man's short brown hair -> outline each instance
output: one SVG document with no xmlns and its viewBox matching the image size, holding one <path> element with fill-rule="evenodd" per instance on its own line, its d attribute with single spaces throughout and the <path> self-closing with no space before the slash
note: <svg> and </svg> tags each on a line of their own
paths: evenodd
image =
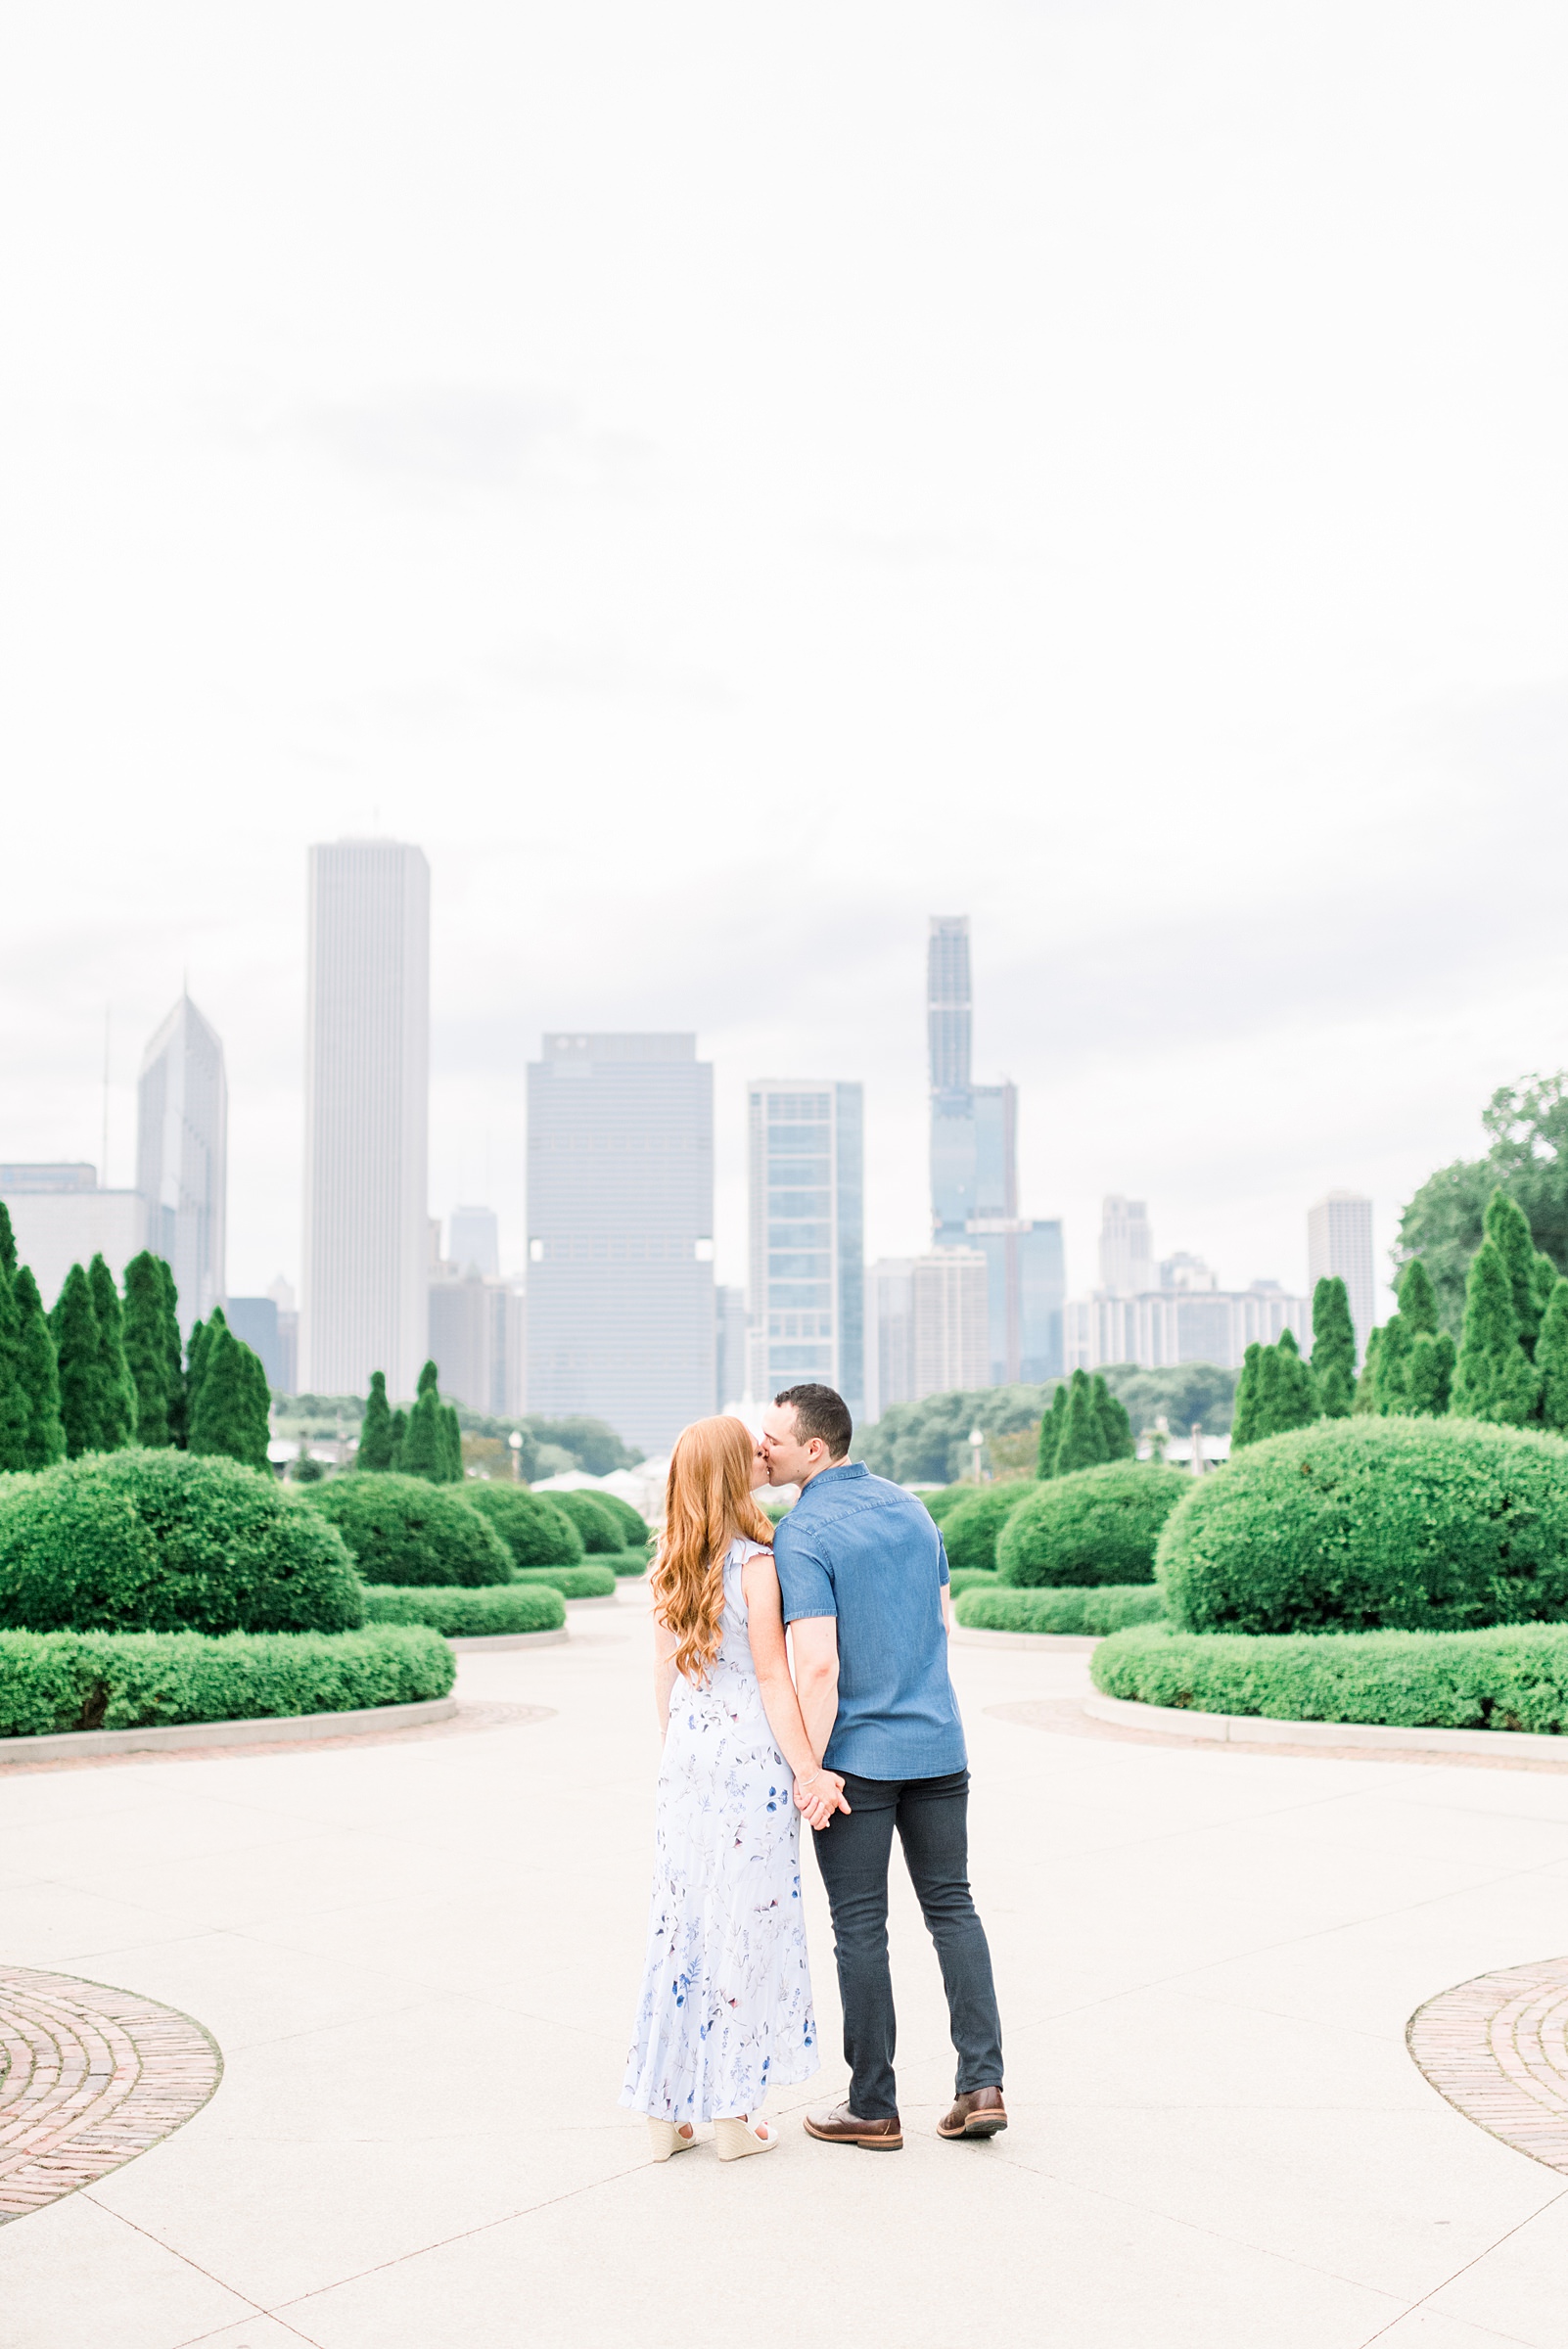
<svg viewBox="0 0 1568 2349">
<path fill-rule="evenodd" d="M 798 1437 L 805 1443 L 814 1439 L 824 1442 L 832 1462 L 847 1457 L 853 1435 L 853 1418 L 842 1397 L 828 1385 L 806 1382 L 786 1389 L 774 1396 L 775 1407 L 792 1406 L 796 1413 Z"/>
</svg>

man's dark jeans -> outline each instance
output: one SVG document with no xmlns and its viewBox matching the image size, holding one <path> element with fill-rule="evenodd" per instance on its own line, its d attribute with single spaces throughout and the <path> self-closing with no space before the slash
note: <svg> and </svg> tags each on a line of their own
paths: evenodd
<svg viewBox="0 0 1568 2349">
<path fill-rule="evenodd" d="M 830 1904 L 844 2020 L 844 2052 L 852 2071 L 850 2107 L 858 2119 L 892 2118 L 898 2111 L 894 2066 L 896 2026 L 887 1939 L 889 1865 L 895 1825 L 902 1844 L 905 1862 L 940 1959 L 957 2055 L 956 2094 L 1002 2084 L 1000 2034 L 989 1947 L 971 1896 L 967 1875 L 967 1770 L 939 1777 L 889 1782 L 846 1775 L 845 1792 L 852 1814 L 835 1813 L 827 1828 L 812 1836 Z"/>
</svg>

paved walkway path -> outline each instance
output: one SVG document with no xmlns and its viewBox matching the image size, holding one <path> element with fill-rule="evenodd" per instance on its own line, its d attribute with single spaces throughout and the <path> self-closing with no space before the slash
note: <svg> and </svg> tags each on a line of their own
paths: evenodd
<svg viewBox="0 0 1568 2349">
<path fill-rule="evenodd" d="M 975 1767 L 974 1877 L 998 1962 L 1013 2126 L 991 2144 L 945 2144 L 932 2134 L 952 2080 L 935 1963 L 906 1894 L 894 1914 L 906 2151 L 893 2160 L 810 2144 L 794 2123 L 801 2104 L 841 2093 L 838 2065 L 782 2105 L 778 2152 L 721 2169 L 709 2148 L 660 2169 L 616 2099 L 642 1943 L 654 1748 L 638 1595 L 575 1620 L 570 1647 L 463 1659 L 461 1692 L 488 1709 L 473 1730 L 318 1752 L 256 1753 L 0 1776 L 0 1963 L 112 1984 L 198 2019 L 221 2048 L 225 2074 L 213 2099 L 150 2153 L 0 2230 L 0 2337 L 10 2349 L 624 2349 L 835 2337 L 946 2349 L 1023 2342 L 1058 2349 L 1563 2349 L 1568 2343 L 1568 2181 L 1479 2128 L 1428 2083 L 1405 2046 L 1409 2017 L 1446 1990 L 1568 1951 L 1568 1776 L 1192 1750 L 1051 1732 L 1015 1713 L 1084 1685 L 1082 1658 L 959 1649 L 954 1657 Z M 824 2046 L 838 2040 L 826 1914 L 807 1863 Z"/>
</svg>

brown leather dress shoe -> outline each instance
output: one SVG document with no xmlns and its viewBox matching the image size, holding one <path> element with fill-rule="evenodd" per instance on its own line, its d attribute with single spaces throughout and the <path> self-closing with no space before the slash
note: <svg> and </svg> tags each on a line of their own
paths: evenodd
<svg viewBox="0 0 1568 2349">
<path fill-rule="evenodd" d="M 809 2135 L 823 2142 L 855 2145 L 863 2149 L 894 2150 L 902 2148 L 901 2125 L 899 2118 L 864 2120 L 854 2116 L 846 2102 L 833 2107 L 820 2108 L 807 2114 L 804 2126 Z"/>
<path fill-rule="evenodd" d="M 992 2137 L 1008 2127 L 1001 2087 L 993 2086 L 958 2096 L 948 2113 L 939 2124 L 939 2135 L 948 2139 Z"/>
</svg>

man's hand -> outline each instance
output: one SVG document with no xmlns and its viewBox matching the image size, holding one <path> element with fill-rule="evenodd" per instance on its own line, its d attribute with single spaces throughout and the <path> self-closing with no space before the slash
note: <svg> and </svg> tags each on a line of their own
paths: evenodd
<svg viewBox="0 0 1568 2349">
<path fill-rule="evenodd" d="M 794 1783 L 794 1798 L 797 1806 L 812 1828 L 818 1831 L 825 1827 L 835 1811 L 840 1809 L 848 1816 L 851 1808 L 843 1796 L 844 1779 L 838 1773 L 819 1768 L 804 1779 L 797 1777 Z"/>
</svg>

